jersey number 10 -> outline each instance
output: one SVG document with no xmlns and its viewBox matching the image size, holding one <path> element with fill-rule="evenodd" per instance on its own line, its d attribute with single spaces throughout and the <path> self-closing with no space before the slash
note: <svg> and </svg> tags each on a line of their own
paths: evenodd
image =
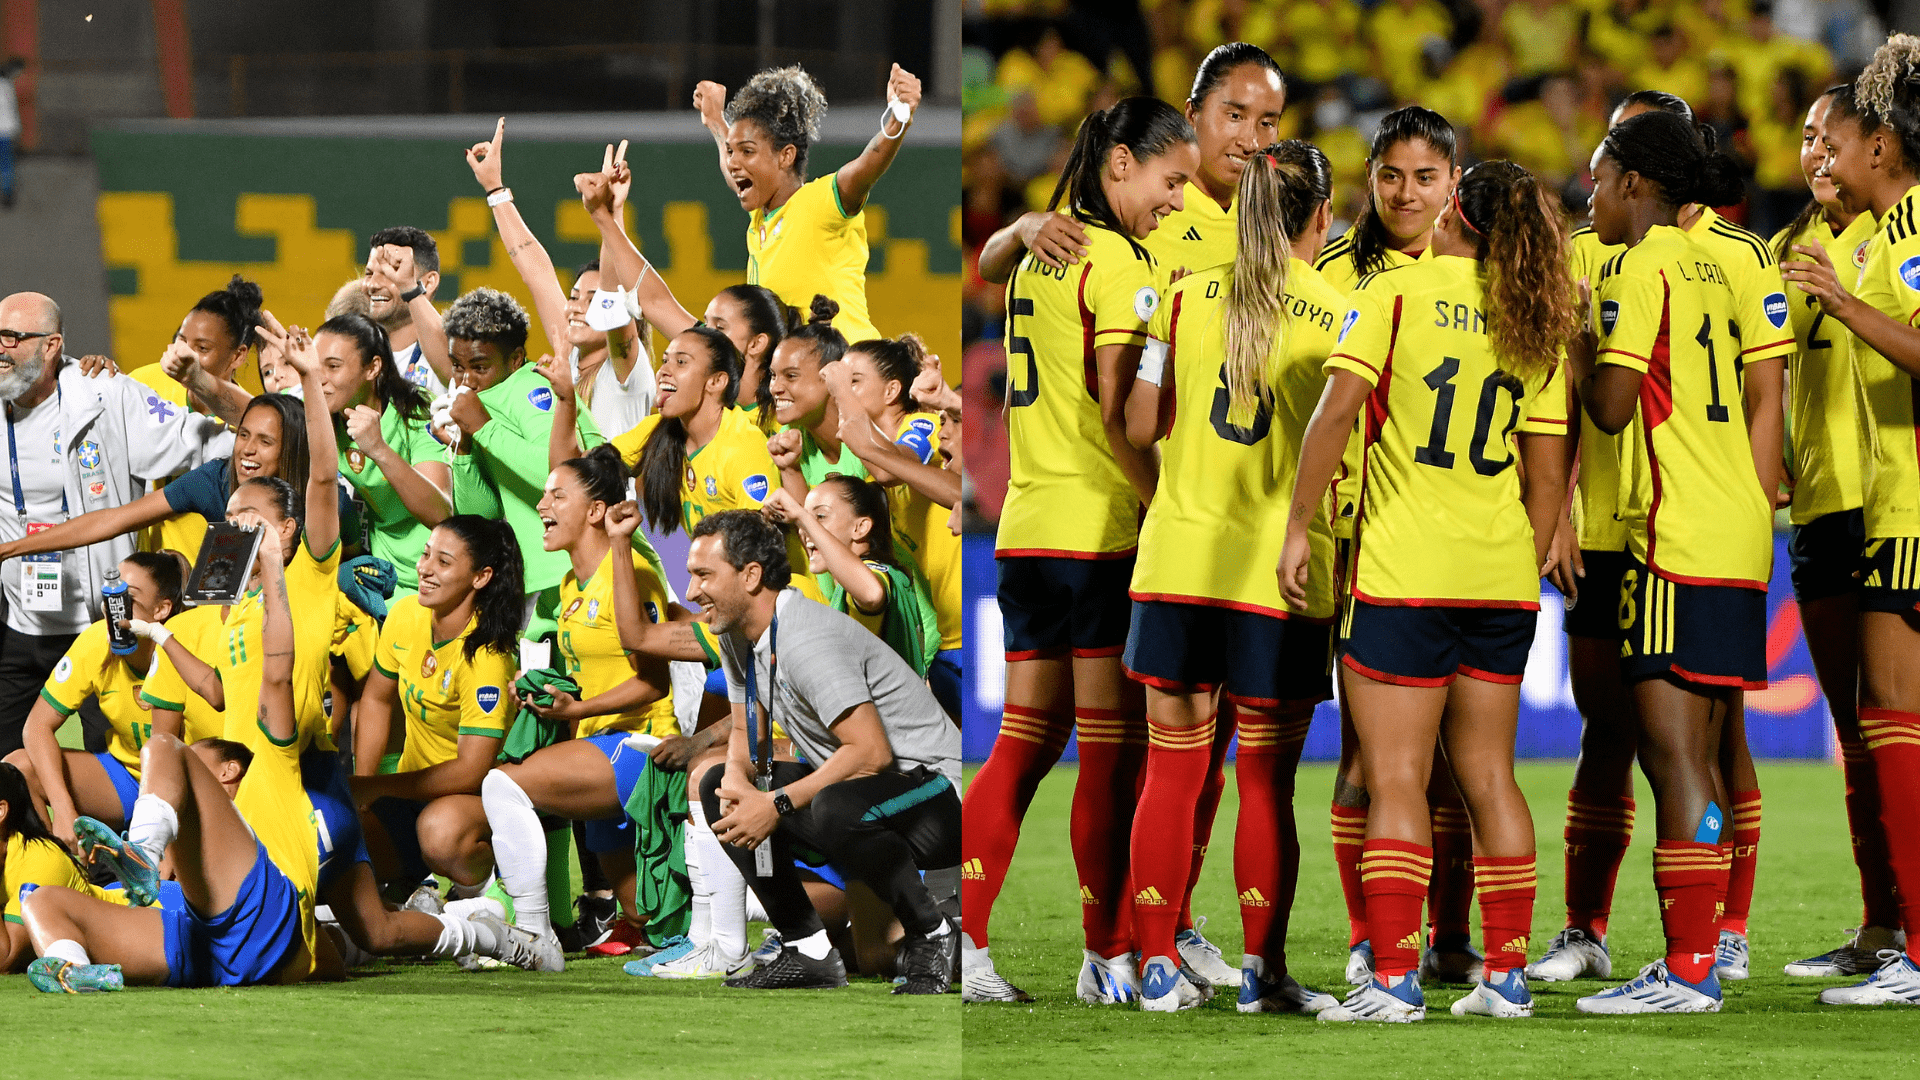
<svg viewBox="0 0 1920 1080">
<path fill-rule="evenodd" d="M 1507 391 L 1510 410 L 1497 439 L 1504 446 L 1520 417 L 1519 400 L 1526 390 L 1520 380 L 1508 372 L 1496 370 L 1485 377 L 1482 383 L 1473 435 L 1469 448 L 1469 458 L 1476 472 L 1483 476 L 1496 476 L 1514 463 L 1510 450 L 1501 460 L 1490 460 L 1485 456 L 1492 435 L 1493 415 L 1498 405 L 1501 389 Z M 1447 357 L 1422 380 L 1436 393 L 1435 408 L 1427 445 L 1414 448 L 1415 462 L 1443 469 L 1453 469 L 1456 454 L 1446 449 L 1456 389 L 1452 381 L 1458 374 L 1461 362 L 1458 358 Z"/>
</svg>

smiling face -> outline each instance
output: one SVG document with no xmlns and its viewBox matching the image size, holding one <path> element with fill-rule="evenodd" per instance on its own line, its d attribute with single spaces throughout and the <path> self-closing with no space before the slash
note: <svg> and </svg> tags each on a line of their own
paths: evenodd
<svg viewBox="0 0 1920 1080">
<path fill-rule="evenodd" d="M 591 499 L 580 477 L 571 468 L 561 467 L 550 472 L 541 499 L 535 508 L 543 524 L 542 543 L 545 551 L 571 550 L 587 529 L 595 525 L 604 513 L 607 504 Z"/>
<path fill-rule="evenodd" d="M 869 416 L 881 417 L 890 404 L 904 395 L 905 389 L 897 379 L 888 379 L 883 375 L 872 357 L 858 350 L 848 350 L 842 361 L 847 367 L 850 387 L 855 398 Z"/>
<path fill-rule="evenodd" d="M 1823 171 L 1833 187 L 1836 200 L 1849 213 L 1868 212 L 1871 208 L 1871 194 L 1874 181 L 1874 145 L 1879 133 L 1868 135 L 1864 133 L 1858 118 L 1827 116 L 1821 140 L 1827 155 Z"/>
<path fill-rule="evenodd" d="M 608 346 L 608 332 L 594 329 L 585 322 L 586 313 L 600 284 L 602 274 L 597 270 L 589 270 L 581 273 L 576 279 L 570 292 L 565 309 L 567 322 L 566 339 L 584 355 Z"/>
<path fill-rule="evenodd" d="M 505 380 L 519 365 L 524 356 L 524 350 L 516 350 L 512 357 L 504 357 L 498 343 L 451 338 L 448 345 L 453 385 L 466 385 L 476 392 L 488 389 Z"/>
<path fill-rule="evenodd" d="M 759 565 L 752 562 L 738 571 L 726 561 L 723 535 L 716 533 L 695 538 L 690 544 L 687 559 L 689 581 L 686 596 L 707 614 L 710 630 L 716 634 L 726 633 L 740 624 L 749 609 L 749 589 L 758 583 Z"/>
<path fill-rule="evenodd" d="M 414 283 L 397 281 L 391 274 L 389 259 L 400 256 L 412 257 L 411 250 L 399 245 L 385 245 L 381 248 L 371 249 L 361 280 L 369 303 L 369 315 L 375 321 L 388 326 L 407 312 L 407 305 L 398 297 Z"/>
<path fill-rule="evenodd" d="M 724 392 L 724 372 L 714 372 L 708 343 L 697 334 L 686 331 L 669 342 L 656 375 L 657 385 L 656 411 L 666 418 L 684 419 L 696 413 L 704 404 L 709 393 L 718 395 Z"/>
<path fill-rule="evenodd" d="M 417 593 L 421 604 L 438 614 L 453 610 L 492 578 L 492 568 L 475 568 L 470 550 L 462 537 L 451 529 L 441 527 L 433 530 L 416 566 L 419 582 Z"/>
<path fill-rule="evenodd" d="M 1369 184 L 1375 212 L 1390 234 L 1401 241 L 1415 241 L 1430 229 L 1452 192 L 1459 173 L 1448 157 L 1423 139 L 1406 137 L 1391 146 L 1371 165 Z"/>
<path fill-rule="evenodd" d="M 188 313 L 173 340 L 186 344 L 192 351 L 199 366 L 217 379 L 225 379 L 246 354 L 246 349 L 238 345 L 224 320 L 210 312 L 196 310 Z"/>
<path fill-rule="evenodd" d="M 798 149 L 793 146 L 775 147 L 771 138 L 758 122 L 744 117 L 730 125 L 723 148 L 723 168 L 743 209 L 749 212 L 765 208 L 791 173 Z"/>
<path fill-rule="evenodd" d="M 1258 150 L 1277 141 L 1279 119 L 1285 106 L 1286 94 L 1279 75 L 1259 63 L 1243 63 L 1230 70 L 1197 107 L 1189 102 L 1186 115 L 1198 134 L 1199 167 L 1217 190 L 1235 191 L 1249 158 Z"/>
<path fill-rule="evenodd" d="M 724 291 L 712 297 L 701 318 L 709 326 L 727 336 L 742 356 L 750 362 L 763 359 L 752 351 L 751 347 L 758 343 L 759 350 L 764 351 L 766 334 L 754 334 L 745 317 L 741 303 Z"/>
<path fill-rule="evenodd" d="M 319 377 L 329 413 L 337 414 L 354 405 L 364 404 L 371 395 L 383 361 L 376 357 L 370 364 L 364 360 L 359 346 L 354 339 L 339 333 L 328 332 L 318 335 L 314 343 L 319 359 Z"/>
<path fill-rule="evenodd" d="M 790 338 L 783 341 L 774 351 L 769 373 L 769 388 L 774 401 L 776 419 L 783 424 L 796 424 L 819 412 L 828 400 L 829 392 L 821 371 L 816 348 L 812 342 Z"/>
<path fill-rule="evenodd" d="M 1136 159 L 1125 145 L 1115 145 L 1108 155 L 1102 180 L 1103 189 L 1109 204 L 1126 232 L 1137 240 L 1148 236 L 1168 214 L 1184 209 L 1183 187 L 1198 171 L 1200 160 L 1198 147 L 1192 143 L 1176 143 L 1163 153 L 1143 161 Z"/>
<path fill-rule="evenodd" d="M 1823 95 L 1809 107 L 1804 121 L 1799 163 L 1813 198 L 1824 207 L 1838 207 L 1838 197 L 1831 179 L 1823 170 L 1827 160 L 1827 147 L 1823 140 L 1827 118 L 1833 99 L 1831 95 Z"/>
<path fill-rule="evenodd" d="M 821 525 L 827 533 L 848 546 L 858 555 L 865 555 L 865 538 L 873 525 L 869 519 L 856 516 L 850 503 L 843 494 L 840 484 L 818 484 L 809 491 L 803 506 Z M 825 561 L 803 531 L 801 538 L 808 555 L 809 570 L 816 575 L 829 572 Z"/>
<path fill-rule="evenodd" d="M 235 436 L 232 459 L 237 480 L 241 482 L 258 477 L 279 475 L 280 456 L 283 437 L 281 413 L 270 405 L 258 404 L 249 407 L 243 415 Z"/>
</svg>

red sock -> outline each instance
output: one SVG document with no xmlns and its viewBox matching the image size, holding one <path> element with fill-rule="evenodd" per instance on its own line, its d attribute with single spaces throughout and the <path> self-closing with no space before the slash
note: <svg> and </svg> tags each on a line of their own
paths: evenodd
<svg viewBox="0 0 1920 1080">
<path fill-rule="evenodd" d="M 1231 703 L 1222 699 L 1217 715 L 1214 740 L 1210 750 L 1209 767 L 1196 805 L 1192 854 L 1186 885 L 1176 926 L 1177 932 L 1193 928 L 1192 899 L 1208 849 L 1224 786 L 1224 765 L 1227 753 L 1233 742 L 1236 728 L 1236 715 Z"/>
<path fill-rule="evenodd" d="M 1900 928 L 1906 930 L 1910 939 L 1920 938 L 1920 830 L 1915 827 L 1920 821 L 1920 714 L 1875 708 L 1860 709 L 1861 734 L 1871 754 L 1880 787 L 1881 819 L 1902 917 Z"/>
<path fill-rule="evenodd" d="M 1727 871 L 1726 854 L 1718 844 L 1659 839 L 1654 854 L 1654 883 L 1661 907 L 1668 966 L 1673 973 L 1689 982 L 1700 982 L 1713 968 L 1717 943 L 1718 905 Z"/>
<path fill-rule="evenodd" d="M 1143 963 L 1157 957 L 1178 958 L 1174 940 L 1179 909 L 1191 863 L 1194 813 L 1206 777 L 1216 720 L 1211 716 L 1196 727 L 1181 729 L 1148 722 L 1149 747 L 1146 759 L 1146 777 L 1131 837 L 1131 859 L 1135 942 Z"/>
<path fill-rule="evenodd" d="M 1433 871 L 1429 889 L 1428 916 L 1433 941 L 1449 938 L 1458 941 L 1471 941 L 1470 918 L 1474 886 L 1472 837 L 1470 821 L 1463 805 L 1441 805 L 1430 808 L 1433 849 Z"/>
<path fill-rule="evenodd" d="M 1072 731 L 1070 717 L 1048 717 L 1042 711 L 1007 705 L 991 755 L 968 785 L 963 800 L 962 874 L 962 929 L 979 948 L 987 947 L 989 919 L 1015 849 L 1021 824 L 1039 783 L 1057 761 Z"/>
<path fill-rule="evenodd" d="M 1533 907 L 1536 894 L 1536 864 L 1534 855 L 1511 857 L 1475 857 L 1473 861 L 1476 890 L 1481 912 L 1483 948 L 1487 978 L 1526 965 Z"/>
<path fill-rule="evenodd" d="M 1368 932 L 1377 976 L 1400 977 L 1418 966 L 1421 948 L 1421 916 L 1432 873 L 1433 856 L 1431 847 L 1394 839 L 1378 838 L 1365 841 L 1361 869 L 1368 919 Z"/>
<path fill-rule="evenodd" d="M 1285 950 L 1289 916 L 1297 882 L 1300 852 L 1292 808 L 1295 768 L 1311 717 L 1273 719 L 1241 713 L 1236 773 L 1239 807 L 1234 843 L 1234 871 L 1243 927 L 1244 952 L 1264 959 L 1271 978 L 1286 973 Z"/>
<path fill-rule="evenodd" d="M 1873 760 L 1863 741 L 1844 741 L 1840 742 L 1846 789 L 1845 799 L 1854 860 L 1860 877 L 1863 902 L 1863 926 L 1892 928 L 1900 926 L 1900 909 L 1896 898 L 1884 827 L 1880 818 L 1881 793 Z"/>
<path fill-rule="evenodd" d="M 1564 830 L 1565 854 L 1565 891 L 1568 927 L 1581 929 L 1597 940 L 1605 939 L 1618 870 L 1631 838 L 1635 804 L 1633 796 L 1595 796 L 1576 790 L 1569 792 L 1567 822 Z"/>
<path fill-rule="evenodd" d="M 1076 709 L 1079 768 L 1069 828 L 1080 891 L 1085 947 L 1106 958 L 1133 948 L 1132 904 L 1128 886 L 1129 844 L 1145 760 L 1145 719 L 1143 714 L 1109 710 Z"/>
<path fill-rule="evenodd" d="M 1331 808 L 1331 830 L 1334 856 L 1345 900 L 1350 926 L 1349 948 L 1367 938 L 1367 910 L 1360 869 L 1368 812 L 1366 807 L 1346 807 L 1335 803 Z"/>
<path fill-rule="evenodd" d="M 1761 792 L 1755 791 L 1732 793 L 1732 829 L 1729 839 L 1732 849 L 1727 895 L 1720 928 L 1745 935 L 1754 887 L 1758 845 L 1761 828 Z"/>
</svg>

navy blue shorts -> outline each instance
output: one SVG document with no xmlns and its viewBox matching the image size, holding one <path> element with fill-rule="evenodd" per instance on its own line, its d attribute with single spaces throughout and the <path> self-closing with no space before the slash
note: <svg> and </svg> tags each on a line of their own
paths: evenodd
<svg viewBox="0 0 1920 1080">
<path fill-rule="evenodd" d="M 1126 645 L 1131 613 L 1128 593 L 1135 562 L 1133 553 L 1108 559 L 1078 559 L 1036 556 L 998 556 L 998 603 L 1002 614 L 1005 656 L 1007 662 L 1071 656 L 1078 658 L 1120 656 Z"/>
<path fill-rule="evenodd" d="M 1621 668 L 1624 681 L 1671 676 L 1689 683 L 1757 690 L 1766 688 L 1766 593 L 1758 589 L 1678 583 L 1653 575 L 1637 560 L 1622 579 L 1620 590 L 1620 621 L 1623 633 Z"/>
<path fill-rule="evenodd" d="M 229 909 L 213 917 L 204 917 L 180 900 L 176 906 L 168 906 L 164 887 L 161 906 L 164 928 L 164 948 L 169 970 L 168 985 L 177 987 L 244 986 L 270 982 L 289 953 L 303 943 L 301 932 L 301 897 L 292 882 L 271 862 L 263 845 L 256 843 L 256 858 Z"/>
<path fill-rule="evenodd" d="M 959 649 L 937 651 L 927 673 L 930 689 L 941 706 L 951 716 L 957 718 L 962 714 L 960 697 L 963 668 L 963 650 Z"/>
<path fill-rule="evenodd" d="M 1537 610 L 1507 607 L 1460 607 L 1379 605 L 1355 598 L 1351 605 L 1340 649 L 1343 664 L 1359 674 L 1376 681 L 1405 686 L 1446 686 L 1462 675 L 1492 683 L 1517 684 L 1522 681 L 1538 620 Z"/>
<path fill-rule="evenodd" d="M 314 818 L 319 850 L 318 891 L 323 894 L 357 863 L 370 861 L 359 818 L 345 772 L 336 753 L 314 747 L 301 756 L 302 783 L 315 811 Z"/>
<path fill-rule="evenodd" d="M 635 840 L 631 819 L 624 813 L 624 808 L 650 759 L 649 755 L 627 743 L 628 731 L 598 733 L 583 739 L 605 755 L 613 769 L 616 783 L 616 798 L 623 811 L 616 817 L 583 821 L 585 843 L 588 851 L 598 854 L 624 850 L 630 852 L 634 850 Z"/>
<path fill-rule="evenodd" d="M 1295 703 L 1314 703 L 1331 698 L 1331 624 L 1192 603 L 1157 600 L 1135 600 L 1124 661 L 1133 679 L 1168 692 L 1196 692 L 1222 688 L 1228 699 L 1251 708 L 1276 709 Z"/>
<path fill-rule="evenodd" d="M 1860 590 L 1863 553 L 1866 541 L 1863 509 L 1855 509 L 1821 516 L 1803 525 L 1792 525 L 1788 543 L 1792 582 L 1796 597 L 1801 603 L 1849 594 Z"/>
<path fill-rule="evenodd" d="M 433 873 L 424 860 L 417 836 L 417 819 L 427 804 L 422 801 L 389 796 L 376 799 L 368 807 L 381 825 L 400 864 L 400 879 L 409 882 L 423 882 Z"/>
<path fill-rule="evenodd" d="M 113 785 L 120 802 L 122 813 L 121 820 L 123 824 L 131 822 L 134 804 L 139 795 L 139 783 L 130 773 L 126 766 L 108 753 L 97 753 L 92 755 L 99 761 Z"/>
<path fill-rule="evenodd" d="M 1585 575 L 1577 581 L 1577 599 L 1565 616 L 1563 628 L 1568 635 L 1612 641 L 1620 641 L 1623 635 L 1619 625 L 1620 581 L 1627 569 L 1634 565 L 1633 557 L 1625 551 L 1603 551 L 1582 549 L 1580 553 Z"/>
<path fill-rule="evenodd" d="M 1873 538 L 1865 544 L 1863 581 L 1861 589 L 1860 606 L 1862 611 L 1885 612 L 1912 616 L 1920 611 L 1920 537 Z"/>
</svg>

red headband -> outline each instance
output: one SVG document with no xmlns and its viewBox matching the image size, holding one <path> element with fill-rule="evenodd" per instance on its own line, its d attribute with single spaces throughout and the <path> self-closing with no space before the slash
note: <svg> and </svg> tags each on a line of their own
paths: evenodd
<svg viewBox="0 0 1920 1080">
<path fill-rule="evenodd" d="M 1457 186 L 1451 196 L 1452 205 L 1455 212 L 1468 229 L 1478 236 L 1485 238 L 1485 233 L 1468 218 L 1461 204 L 1459 191 Z"/>
</svg>

